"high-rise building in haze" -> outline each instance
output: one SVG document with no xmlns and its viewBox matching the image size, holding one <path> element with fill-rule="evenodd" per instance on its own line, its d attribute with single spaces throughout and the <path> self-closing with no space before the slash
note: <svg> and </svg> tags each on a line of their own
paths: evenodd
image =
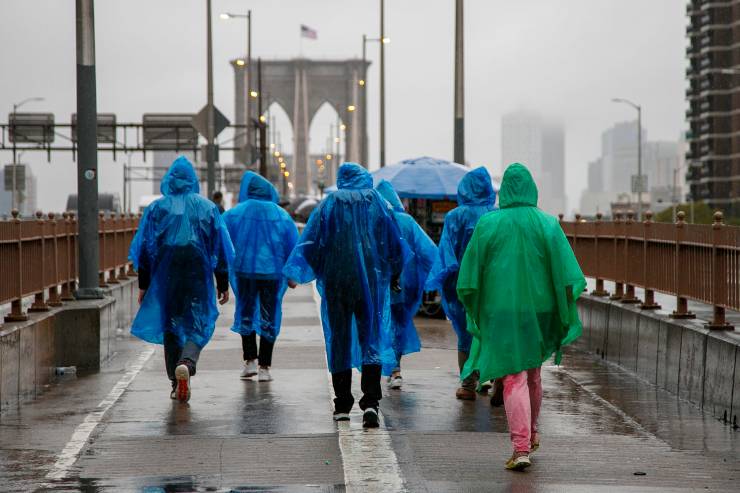
<svg viewBox="0 0 740 493">
<path fill-rule="evenodd" d="M 583 193 L 578 211 L 582 214 L 591 216 L 598 212 L 609 214 L 612 202 L 617 201 L 619 197 L 629 197 L 635 208 L 637 204 L 637 196 L 631 192 L 631 177 L 637 175 L 638 126 L 636 121 L 618 123 L 602 133 L 601 142 L 601 157 L 588 164 L 587 188 Z M 647 141 L 647 132 L 643 127 L 641 135 L 643 175 L 647 176 L 647 194 L 643 194 L 643 202 L 650 202 L 650 207 L 655 213 L 682 200 L 683 194 L 684 179 L 680 171 L 683 167 L 685 147 L 684 141 Z"/>
<path fill-rule="evenodd" d="M 517 162 L 525 164 L 530 170 L 538 186 L 539 194 L 539 207 L 550 214 L 564 213 L 566 208 L 565 185 L 565 154 L 564 129 L 561 123 L 547 121 L 540 115 L 534 112 L 519 110 L 502 116 L 502 172 L 510 163 Z"/>
<path fill-rule="evenodd" d="M 686 72 L 689 84 L 686 94 L 689 102 L 687 117 L 690 128 L 688 136 L 689 148 L 686 155 L 688 170 L 686 174 L 692 199 L 705 201 L 713 208 L 719 208 L 734 216 L 740 216 L 740 119 L 737 112 L 740 102 L 740 4 L 736 1 L 710 2 L 703 0 L 691 0 L 686 8 L 689 22 L 687 33 L 689 44 L 687 51 L 689 65 Z"/>
</svg>

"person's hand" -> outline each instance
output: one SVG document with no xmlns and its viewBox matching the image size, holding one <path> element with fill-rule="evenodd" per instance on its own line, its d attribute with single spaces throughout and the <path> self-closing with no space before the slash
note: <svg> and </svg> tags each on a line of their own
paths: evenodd
<svg viewBox="0 0 740 493">
<path fill-rule="evenodd" d="M 146 291 L 147 290 L 141 290 L 140 288 L 138 296 L 138 303 L 141 304 L 144 298 Z"/>
<path fill-rule="evenodd" d="M 290 280 L 289 278 L 288 283 L 289 288 L 294 289 L 297 287 L 297 283 L 291 279 Z"/>
<path fill-rule="evenodd" d="M 229 292 L 227 289 L 226 291 L 220 292 L 218 294 L 218 301 L 220 305 L 222 305 L 226 304 L 229 300 Z"/>
</svg>

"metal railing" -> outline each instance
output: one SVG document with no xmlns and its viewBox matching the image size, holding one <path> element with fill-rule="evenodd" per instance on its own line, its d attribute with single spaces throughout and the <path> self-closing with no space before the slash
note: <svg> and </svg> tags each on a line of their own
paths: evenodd
<svg viewBox="0 0 740 493">
<path fill-rule="evenodd" d="M 6 322 L 28 320 L 28 315 L 23 311 L 22 299 L 34 295 L 34 300 L 28 311 L 46 311 L 51 306 L 60 306 L 64 301 L 72 300 L 77 278 L 78 253 L 77 246 L 77 220 L 74 214 L 65 213 L 61 215 L 37 213 L 35 219 L 20 220 L 17 211 L 13 211 L 11 220 L 0 220 L 0 305 L 10 303 L 11 311 L 5 318 Z M 139 218 L 129 213 L 105 217 L 101 212 L 99 219 L 99 270 L 101 288 L 134 275 L 128 260 L 128 250 L 139 223 Z"/>
<path fill-rule="evenodd" d="M 676 296 L 677 309 L 670 315 L 675 318 L 694 318 L 687 305 L 688 299 L 713 305 L 713 317 L 707 327 L 714 329 L 732 329 L 725 316 L 726 309 L 740 310 L 740 228 L 723 224 L 722 212 L 715 213 L 713 225 L 686 224 L 684 212 L 677 212 L 677 223 L 658 223 L 652 221 L 652 213 L 647 212 L 643 222 L 636 222 L 632 212 L 625 218 L 616 214 L 614 221 L 604 222 L 600 213 L 594 221 L 586 222 L 576 215 L 576 221 L 561 221 L 561 225 L 576 255 L 585 275 L 596 279 L 596 288 L 591 294 L 597 296 L 610 296 L 604 288 L 604 280 L 614 281 L 616 287 L 611 299 L 627 303 L 640 303 L 641 309 L 656 309 L 661 307 L 655 302 L 654 291 Z M 635 295 L 635 286 L 644 288 L 645 300 L 639 300 Z"/>
</svg>

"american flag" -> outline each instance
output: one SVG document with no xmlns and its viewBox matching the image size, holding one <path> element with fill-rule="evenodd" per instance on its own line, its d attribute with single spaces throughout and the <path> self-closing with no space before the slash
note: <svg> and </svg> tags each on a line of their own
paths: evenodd
<svg viewBox="0 0 740 493">
<path fill-rule="evenodd" d="M 301 36 L 307 38 L 315 40 L 317 39 L 317 31 L 314 30 L 307 26 L 302 24 L 301 27 Z"/>
</svg>

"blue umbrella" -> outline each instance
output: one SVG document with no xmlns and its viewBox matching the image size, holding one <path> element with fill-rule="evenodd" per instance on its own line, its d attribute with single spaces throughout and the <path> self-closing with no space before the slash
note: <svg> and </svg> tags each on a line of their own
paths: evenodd
<svg viewBox="0 0 740 493">
<path fill-rule="evenodd" d="M 419 198 L 435 200 L 456 200 L 458 185 L 462 177 L 472 169 L 453 162 L 424 156 L 417 158 L 404 160 L 398 163 L 372 172 L 374 185 L 385 179 L 391 183 L 398 194 L 402 198 Z M 331 192 L 336 190 L 336 186 L 332 186 L 325 191 Z M 498 190 L 498 185 L 494 182 L 494 189 Z"/>
</svg>

